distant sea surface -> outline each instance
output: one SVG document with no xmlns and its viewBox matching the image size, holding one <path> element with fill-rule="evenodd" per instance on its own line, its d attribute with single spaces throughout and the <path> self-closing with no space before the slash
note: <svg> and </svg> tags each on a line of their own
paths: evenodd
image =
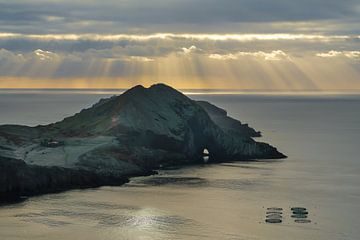
<svg viewBox="0 0 360 240">
<path fill-rule="evenodd" d="M 31 198 L 21 203 L 0 207 L 0 239 L 47 239 L 58 240 L 67 239 L 90 240 L 141 239 L 223 239 L 266 240 L 293 239 L 322 240 L 337 239 L 342 240 L 359 239 L 360 233 L 360 95 L 355 94 L 277 93 L 247 93 L 199 91 L 188 91 L 189 96 L 194 99 L 207 100 L 227 110 L 230 115 L 262 132 L 264 136 L 256 140 L 269 142 L 290 157 L 286 160 L 263 162 L 237 162 L 188 167 L 160 171 L 159 175 L 136 178 L 124 186 L 70 191 Z M 58 121 L 94 104 L 101 98 L 108 97 L 121 92 L 116 90 L 99 91 L 95 90 L 0 90 L 0 124 L 21 124 L 34 126 Z M 283 222 L 279 224 L 264 223 L 268 206 L 282 208 Z M 307 207 L 309 223 L 296 223 L 291 216 L 290 206 Z"/>
</svg>

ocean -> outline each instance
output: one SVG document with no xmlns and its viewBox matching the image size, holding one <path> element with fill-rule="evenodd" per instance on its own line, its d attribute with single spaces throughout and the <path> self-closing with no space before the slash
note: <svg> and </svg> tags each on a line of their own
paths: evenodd
<svg viewBox="0 0 360 240">
<path fill-rule="evenodd" d="M 84 240 L 145 239 L 196 239 L 253 240 L 306 239 L 322 240 L 337 239 L 342 240 L 359 239 L 360 233 L 360 158 L 358 153 L 360 145 L 360 95 L 354 94 L 318 93 L 234 93 L 201 91 L 188 93 L 191 98 L 209 101 L 227 110 L 229 115 L 234 117 L 262 132 L 263 136 L 255 140 L 271 143 L 289 157 L 284 160 L 252 162 L 235 162 L 185 167 L 159 171 L 158 175 L 134 178 L 125 186 L 78 190 L 33 197 L 23 202 L 0 207 L 0 239 L 8 240 L 23 239 L 50 239 L 54 240 L 73 239 Z M 21 124 L 33 126 L 58 121 L 92 105 L 100 99 L 119 93 L 119 91 L 75 90 L 0 90 L 0 124 Z M 282 208 L 282 224 L 265 223 L 267 208 Z M 306 207 L 308 212 L 308 223 L 297 223 L 291 215 L 290 207 Z"/>
</svg>

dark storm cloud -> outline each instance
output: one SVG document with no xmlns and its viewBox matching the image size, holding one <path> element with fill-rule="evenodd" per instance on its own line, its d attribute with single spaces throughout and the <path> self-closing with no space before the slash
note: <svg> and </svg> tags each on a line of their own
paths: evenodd
<svg viewBox="0 0 360 240">
<path fill-rule="evenodd" d="M 21 23 L 41 21 L 43 20 L 42 17 L 48 15 L 57 15 L 60 14 L 53 10 L 51 12 L 48 7 L 45 8 L 41 7 L 39 8 L 38 4 L 31 4 L 11 2 L 0 2 L 0 21 L 2 21 L 11 23 L 15 24 L 19 22 Z M 65 13 L 61 13 L 61 15 L 63 14 Z"/>
<path fill-rule="evenodd" d="M 105 1 L 85 1 L 73 0 L 51 1 L 35 0 L 33 1 L 0 1 L 0 31 L 28 33 L 30 32 L 37 33 L 55 32 L 60 33 L 79 31 L 84 32 L 125 32 L 138 30 L 159 32 L 163 29 L 177 31 L 202 31 L 201 26 L 210 31 L 213 24 L 214 31 L 227 24 L 308 21 L 326 20 L 343 21 L 359 21 L 359 0 L 303 0 L 299 1 L 279 0 L 163 0 L 147 0 L 117 1 L 113 0 Z M 249 32 L 253 29 L 242 29 Z"/>
</svg>

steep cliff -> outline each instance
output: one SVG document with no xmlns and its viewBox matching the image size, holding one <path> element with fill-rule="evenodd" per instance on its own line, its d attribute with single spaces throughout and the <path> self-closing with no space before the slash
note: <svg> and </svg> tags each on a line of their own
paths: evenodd
<svg viewBox="0 0 360 240">
<path fill-rule="evenodd" d="M 261 133 L 252 128 L 247 125 L 249 124 L 243 124 L 238 120 L 232 118 L 228 116 L 227 111 L 212 104 L 208 102 L 204 101 L 197 101 L 197 105 L 198 104 L 206 111 L 213 122 L 217 125 L 225 132 L 232 135 L 236 135 L 240 137 L 242 136 L 247 137 L 261 137 Z"/>
</svg>

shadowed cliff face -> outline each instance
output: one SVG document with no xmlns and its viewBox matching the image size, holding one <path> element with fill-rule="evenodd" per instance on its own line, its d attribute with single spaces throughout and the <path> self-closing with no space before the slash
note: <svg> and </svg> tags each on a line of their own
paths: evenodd
<svg viewBox="0 0 360 240">
<path fill-rule="evenodd" d="M 95 174 L 90 178 L 80 178 L 75 181 L 81 186 L 91 185 L 92 179 L 96 179 L 96 185 L 101 182 L 97 176 L 107 179 L 119 179 L 123 176 L 131 176 L 144 174 L 161 166 L 168 166 L 197 163 L 203 162 L 203 149 L 209 150 L 209 162 L 220 162 L 234 160 L 269 159 L 286 157 L 273 147 L 267 144 L 254 141 L 251 137 L 260 135 L 260 133 L 240 122 L 227 116 L 226 111 L 206 102 L 196 102 L 172 88 L 162 84 L 158 84 L 147 88 L 138 85 L 121 95 L 101 100 L 93 106 L 59 122 L 45 126 L 31 127 L 12 125 L 0 126 L 0 163 L 12 159 L 16 159 L 22 162 L 9 162 L 15 172 L 19 169 L 28 177 L 10 178 L 12 186 L 15 181 L 20 186 L 24 186 L 21 181 L 35 176 L 37 172 L 48 172 L 50 184 L 45 180 L 35 184 L 35 191 L 40 192 L 37 186 L 47 192 L 54 182 L 62 188 L 66 185 L 73 186 L 72 182 L 64 179 L 58 181 L 56 175 L 67 169 L 76 170 L 82 176 L 89 174 Z M 71 171 L 66 176 L 73 179 L 76 172 Z M 37 166 L 42 168 L 33 168 Z"/>
<path fill-rule="evenodd" d="M 228 116 L 226 110 L 220 108 L 208 102 L 204 101 L 197 101 L 196 103 L 202 107 L 207 113 L 210 116 L 211 120 L 225 132 L 231 135 L 237 136 L 240 137 L 261 137 L 261 133 L 252 128 L 247 125 L 249 124 L 243 124 L 238 120 L 232 118 Z"/>
<path fill-rule="evenodd" d="M 120 185 L 125 183 L 128 181 L 126 176 L 103 176 L 90 172 L 82 170 L 68 169 L 57 167 L 45 167 L 33 165 L 26 165 L 22 160 L 8 159 L 0 157 L 0 203 L 3 201 L 9 201 L 16 200 L 21 196 L 27 196 L 36 195 L 42 193 L 49 193 L 62 191 L 71 188 L 80 188 L 97 187 L 105 185 Z"/>
</svg>

